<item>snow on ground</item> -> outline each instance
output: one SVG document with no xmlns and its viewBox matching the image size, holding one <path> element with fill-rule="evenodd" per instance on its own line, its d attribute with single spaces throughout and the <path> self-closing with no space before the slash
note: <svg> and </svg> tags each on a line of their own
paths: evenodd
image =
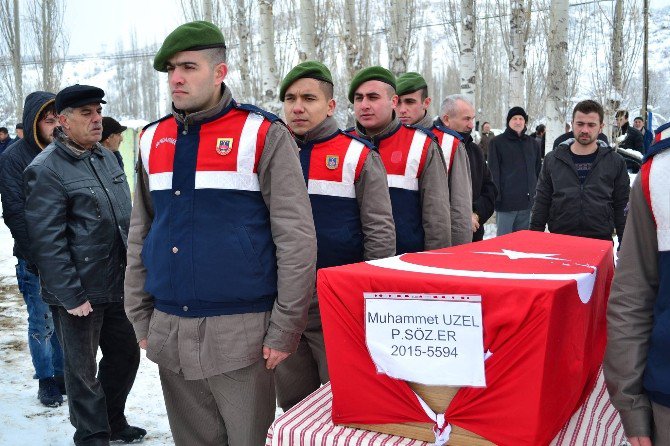
<svg viewBox="0 0 670 446">
<path fill-rule="evenodd" d="M 69 421 L 67 402 L 59 408 L 48 408 L 41 405 L 37 399 L 37 380 L 31 379 L 34 372 L 27 344 L 27 314 L 23 300 L 17 288 L 14 266 L 17 260 L 12 255 L 12 241 L 10 232 L 0 218 L 0 377 L 0 445 L 27 446 L 58 446 L 71 445 L 74 429 Z M 148 431 L 143 444 L 148 446 L 171 445 L 172 441 L 159 380 L 157 366 L 143 355 L 136 380 L 127 402 L 126 413 L 130 424 L 143 427 Z"/>
</svg>

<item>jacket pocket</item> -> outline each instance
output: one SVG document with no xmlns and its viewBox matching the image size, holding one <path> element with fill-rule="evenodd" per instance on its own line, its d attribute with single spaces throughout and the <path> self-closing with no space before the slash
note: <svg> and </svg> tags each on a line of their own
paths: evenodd
<svg viewBox="0 0 670 446">
<path fill-rule="evenodd" d="M 147 336 L 147 354 L 158 354 L 162 352 L 169 337 L 171 330 L 172 318 L 171 316 L 163 315 L 157 316 L 156 310 L 151 315 L 149 330 Z"/>
<path fill-rule="evenodd" d="M 254 247 L 247 229 L 243 226 L 234 228 L 234 230 L 243 252 L 250 270 L 255 276 L 262 276 L 262 267 L 257 253 Z"/>
<path fill-rule="evenodd" d="M 88 292 L 95 292 L 112 291 L 107 290 L 110 276 L 113 272 L 114 268 L 109 264 L 109 260 L 111 247 L 106 244 L 95 244 L 93 245 L 71 245 L 70 250 L 71 256 L 74 262 L 83 288 Z"/>
</svg>

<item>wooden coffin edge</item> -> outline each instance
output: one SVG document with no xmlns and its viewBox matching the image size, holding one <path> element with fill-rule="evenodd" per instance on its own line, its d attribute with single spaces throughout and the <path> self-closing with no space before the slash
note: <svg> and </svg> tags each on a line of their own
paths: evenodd
<svg viewBox="0 0 670 446">
<path fill-rule="evenodd" d="M 428 423 L 410 422 L 406 423 L 374 424 L 345 424 L 345 426 L 360 429 L 420 440 L 431 443 L 435 442 L 435 437 L 432 430 L 432 425 Z M 452 424 L 452 431 L 448 445 L 455 446 L 495 446 L 493 443 L 476 434 L 461 428 Z"/>
</svg>

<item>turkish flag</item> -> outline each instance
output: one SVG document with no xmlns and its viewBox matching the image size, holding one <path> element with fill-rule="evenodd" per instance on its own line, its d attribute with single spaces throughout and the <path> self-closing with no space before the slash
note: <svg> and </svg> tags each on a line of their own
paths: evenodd
<svg viewBox="0 0 670 446">
<path fill-rule="evenodd" d="M 365 346 L 364 292 L 436 293 L 482 295 L 484 350 L 493 354 L 485 362 L 487 388 L 461 388 L 445 412 L 447 422 L 475 433 L 498 445 L 547 445 L 587 397 L 595 383 L 606 343 L 605 310 L 613 269 L 612 242 L 529 231 L 522 231 L 485 241 L 439 250 L 320 270 L 318 274 L 318 290 L 333 397 L 333 422 L 340 424 L 371 424 L 409 422 L 431 422 L 407 383 L 378 373 Z"/>
</svg>

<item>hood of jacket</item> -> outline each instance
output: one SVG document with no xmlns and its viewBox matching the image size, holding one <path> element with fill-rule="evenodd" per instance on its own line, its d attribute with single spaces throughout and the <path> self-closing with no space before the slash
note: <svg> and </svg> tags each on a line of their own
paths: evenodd
<svg viewBox="0 0 670 446">
<path fill-rule="evenodd" d="M 37 91 L 31 93 L 26 97 L 23 114 L 24 134 L 24 140 L 34 148 L 41 150 L 45 148 L 46 146 L 41 145 L 37 137 L 37 128 L 38 118 L 41 112 L 52 103 L 55 102 L 55 94 L 43 91 Z"/>
</svg>

